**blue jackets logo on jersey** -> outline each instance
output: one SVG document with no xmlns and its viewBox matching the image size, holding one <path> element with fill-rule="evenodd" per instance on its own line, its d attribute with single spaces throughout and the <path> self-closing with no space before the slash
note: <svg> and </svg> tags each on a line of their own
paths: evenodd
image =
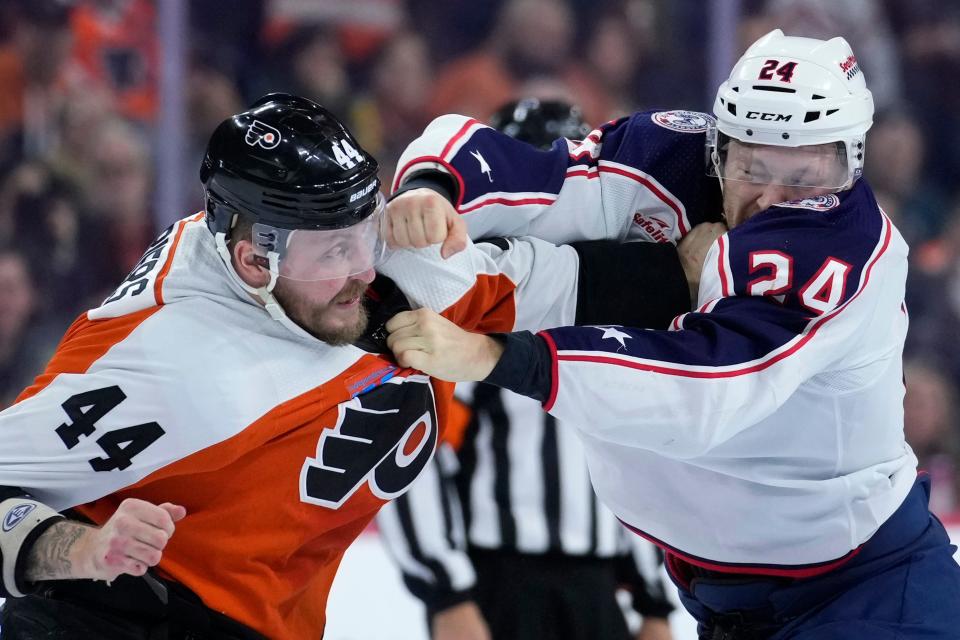
<svg viewBox="0 0 960 640">
<path fill-rule="evenodd" d="M 828 194 L 809 198 L 787 201 L 774 206 L 780 207 L 804 209 L 808 209 L 818 211 L 824 211 L 832 209 L 836 207 L 840 204 L 840 200 L 838 196 L 834 194 Z"/>
<path fill-rule="evenodd" d="M 713 118 L 705 113 L 682 110 L 671 110 L 673 111 L 656 112 L 651 115 L 651 120 L 658 125 L 668 129 L 676 131 L 693 133 L 704 132 L 712 122 Z"/>
</svg>

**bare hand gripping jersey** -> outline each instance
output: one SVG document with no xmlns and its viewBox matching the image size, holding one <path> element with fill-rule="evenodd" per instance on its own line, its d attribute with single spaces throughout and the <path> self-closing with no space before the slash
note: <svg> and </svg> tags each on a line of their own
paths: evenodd
<svg viewBox="0 0 960 640">
<path fill-rule="evenodd" d="M 327 594 L 343 552 L 385 501 L 404 492 L 432 456 L 452 393 L 452 386 L 398 366 L 391 357 L 352 346 L 333 347 L 276 322 L 229 278 L 200 214 L 176 223 L 153 244 L 132 274 L 102 306 L 80 317 L 71 327 L 47 369 L 0 418 L 0 486 L 19 487 L 58 510 L 72 507 L 96 523 L 105 522 L 125 497 L 182 504 L 188 509 L 164 553 L 159 572 L 191 588 L 206 605 L 272 638 L 316 638 L 322 635 Z M 398 279 L 429 279 L 433 286 L 411 286 L 406 295 L 415 306 L 424 304 L 465 325 L 491 332 L 572 322 L 575 289 L 559 287 L 518 317 L 517 300 L 534 291 L 540 296 L 557 273 L 575 283 L 577 263 L 575 252 L 535 242 L 516 243 L 513 250 L 472 247 L 448 262 L 431 257 L 430 250 L 397 252 L 382 269 Z"/>
</svg>

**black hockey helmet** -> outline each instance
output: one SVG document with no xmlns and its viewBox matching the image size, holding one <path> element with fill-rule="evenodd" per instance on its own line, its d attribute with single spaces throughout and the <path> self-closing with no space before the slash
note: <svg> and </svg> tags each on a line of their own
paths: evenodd
<svg viewBox="0 0 960 640">
<path fill-rule="evenodd" d="M 584 121 L 579 107 L 557 100 L 541 100 L 534 98 L 525 98 L 504 105 L 491 117 L 490 125 L 509 136 L 543 149 L 548 149 L 557 138 L 563 137 L 580 141 L 590 132 L 590 127 Z"/>
<path fill-rule="evenodd" d="M 271 93 L 260 98 L 245 112 L 232 116 L 220 124 L 211 136 L 200 172 L 206 196 L 206 221 L 212 233 L 229 233 L 235 213 L 244 213 L 260 223 L 281 229 L 339 229 L 351 226 L 364 219 L 376 210 L 379 186 L 377 161 L 361 148 L 344 125 L 326 109 L 311 100 L 283 93 Z"/>
</svg>

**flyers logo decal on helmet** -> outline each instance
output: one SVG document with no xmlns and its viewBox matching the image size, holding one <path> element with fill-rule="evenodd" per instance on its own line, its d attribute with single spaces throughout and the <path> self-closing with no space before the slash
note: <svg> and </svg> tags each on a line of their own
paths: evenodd
<svg viewBox="0 0 960 640">
<path fill-rule="evenodd" d="M 258 120 L 254 120 L 246 132 L 245 142 L 251 146 L 259 146 L 265 149 L 273 149 L 279 145 L 281 137 L 280 133 L 277 129 Z"/>
<path fill-rule="evenodd" d="M 421 374 L 396 377 L 368 392 L 339 405 L 339 417 L 336 425 L 322 433 L 317 443 L 316 456 L 305 459 L 300 475 L 300 498 L 304 502 L 336 510 L 366 483 L 376 497 L 386 500 L 394 498 L 406 491 L 433 455 L 438 437 L 438 424 L 433 391 L 428 378 Z"/>
<path fill-rule="evenodd" d="M 670 111 L 657 112 L 651 115 L 652 121 L 660 126 L 671 130 L 690 133 L 697 133 L 706 131 L 709 125 L 713 122 L 713 118 L 705 113 L 683 110 L 674 110 Z"/>
</svg>

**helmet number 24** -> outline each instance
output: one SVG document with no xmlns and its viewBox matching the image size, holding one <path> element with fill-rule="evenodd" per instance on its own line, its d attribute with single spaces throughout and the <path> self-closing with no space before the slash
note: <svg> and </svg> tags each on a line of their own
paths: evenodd
<svg viewBox="0 0 960 640">
<path fill-rule="evenodd" d="M 774 73 L 785 83 L 790 83 L 798 63 L 793 61 L 780 64 L 780 61 L 773 59 L 765 61 L 763 66 L 760 71 L 758 79 L 765 80 L 772 80 Z"/>
</svg>

